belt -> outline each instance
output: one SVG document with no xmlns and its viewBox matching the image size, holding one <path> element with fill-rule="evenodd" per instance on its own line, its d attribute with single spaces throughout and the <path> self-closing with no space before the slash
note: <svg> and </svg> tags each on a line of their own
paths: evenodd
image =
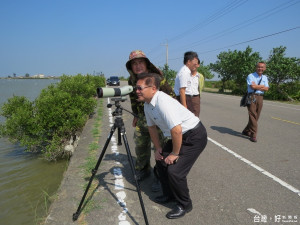
<svg viewBox="0 0 300 225">
<path fill-rule="evenodd" d="M 261 96 L 265 95 L 262 93 L 256 93 L 252 92 L 248 94 L 254 95 Z"/>
<path fill-rule="evenodd" d="M 182 135 L 182 138 L 185 139 L 188 137 L 191 132 L 199 128 L 201 124 L 201 121 L 199 121 L 197 125 L 193 128 L 187 131 L 187 132 Z"/>
<path fill-rule="evenodd" d="M 187 94 L 185 95 L 191 97 L 195 97 L 199 96 L 199 94 L 197 95 L 187 95 Z"/>
</svg>

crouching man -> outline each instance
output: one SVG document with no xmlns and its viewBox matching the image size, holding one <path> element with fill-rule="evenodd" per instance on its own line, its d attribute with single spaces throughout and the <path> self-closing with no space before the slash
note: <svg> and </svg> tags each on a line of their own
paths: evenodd
<svg viewBox="0 0 300 225">
<path fill-rule="evenodd" d="M 178 204 L 165 216 L 170 219 L 174 219 L 182 217 L 193 209 L 187 182 L 187 176 L 190 170 L 197 159 L 206 146 L 207 142 L 207 134 L 205 128 L 198 118 L 191 112 L 176 100 L 159 90 L 160 80 L 160 75 L 153 73 L 142 73 L 137 76 L 138 79 L 136 89 L 137 96 L 139 101 L 145 102 L 144 108 L 147 124 L 151 138 L 156 150 L 155 155 L 156 164 L 163 191 L 163 195 L 155 198 L 154 201 L 158 203 L 166 203 L 175 200 Z M 160 143 L 156 125 L 160 128 L 164 136 L 170 138 L 163 148 Z"/>
</svg>

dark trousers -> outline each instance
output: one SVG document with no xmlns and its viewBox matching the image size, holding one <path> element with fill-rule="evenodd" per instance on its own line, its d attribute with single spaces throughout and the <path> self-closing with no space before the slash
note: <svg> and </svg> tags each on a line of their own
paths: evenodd
<svg viewBox="0 0 300 225">
<path fill-rule="evenodd" d="M 185 208 L 192 204 L 189 193 L 189 190 L 187 182 L 187 176 L 190 170 L 197 159 L 206 146 L 207 142 L 207 135 L 205 127 L 199 121 L 199 126 L 195 129 L 193 129 L 184 134 L 182 140 L 182 144 L 179 155 L 179 159 L 175 164 L 171 165 L 166 165 L 164 161 L 156 161 L 156 165 L 159 178 L 162 185 L 163 193 L 165 196 L 174 197 L 180 205 L 181 205 Z M 162 153 L 165 159 L 172 151 L 172 142 L 170 139 L 163 148 Z"/>
<path fill-rule="evenodd" d="M 199 117 L 200 115 L 200 95 L 194 96 L 192 96 L 186 95 L 187 108 L 193 113 L 194 113 L 195 116 Z"/>
<path fill-rule="evenodd" d="M 249 118 L 247 126 L 245 127 L 243 131 L 247 133 L 250 133 L 251 136 L 256 138 L 258 129 L 258 120 L 260 116 L 261 111 L 263 106 L 263 96 L 253 95 L 251 97 L 252 101 L 250 105 L 247 106 Z M 253 101 L 253 97 L 254 98 L 256 99 L 254 103 Z"/>
<path fill-rule="evenodd" d="M 195 116 L 199 117 L 200 115 L 200 95 L 193 96 L 187 95 L 186 96 L 186 100 L 187 108 L 193 113 L 194 113 Z M 180 97 L 180 96 L 176 96 L 176 98 L 181 104 Z"/>
</svg>

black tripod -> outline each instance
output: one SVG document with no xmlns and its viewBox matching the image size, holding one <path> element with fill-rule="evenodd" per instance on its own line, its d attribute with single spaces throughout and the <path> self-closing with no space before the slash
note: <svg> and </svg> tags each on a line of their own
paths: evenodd
<svg viewBox="0 0 300 225">
<path fill-rule="evenodd" d="M 118 129 L 118 145 L 122 145 L 121 140 L 121 135 L 122 135 L 126 150 L 131 169 L 134 176 L 135 181 L 139 199 L 143 214 L 146 225 L 149 225 L 145 209 L 140 190 L 139 182 L 138 182 L 135 171 L 134 166 L 133 160 L 131 154 L 126 135 L 125 127 L 123 122 L 122 115 L 122 110 L 124 110 L 132 114 L 134 114 L 122 108 L 120 104 L 120 101 L 124 101 L 124 99 L 120 98 L 113 98 L 115 99 L 111 99 L 116 102 L 115 103 L 116 108 L 114 112 L 112 114 L 115 118 L 114 124 L 111 129 L 109 136 L 106 141 L 102 151 L 95 167 L 92 171 L 92 175 L 90 179 L 87 187 L 82 198 L 77 210 L 73 215 L 73 221 L 77 220 L 81 211 L 81 208 L 89 189 L 92 182 L 101 162 L 104 155 L 108 146 L 112 136 L 117 127 Z M 112 107 L 112 103 L 107 105 L 108 108 Z"/>
</svg>

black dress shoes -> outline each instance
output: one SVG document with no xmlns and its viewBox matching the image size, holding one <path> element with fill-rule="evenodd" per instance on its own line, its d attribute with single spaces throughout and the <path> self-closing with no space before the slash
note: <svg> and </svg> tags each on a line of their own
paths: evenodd
<svg viewBox="0 0 300 225">
<path fill-rule="evenodd" d="M 189 206 L 185 208 L 182 208 L 184 207 L 178 204 L 173 210 L 166 214 L 166 217 L 169 219 L 176 219 L 182 217 L 187 213 L 191 211 L 193 209 L 192 204 Z"/>
<path fill-rule="evenodd" d="M 154 198 L 154 202 L 161 204 L 169 203 L 170 202 L 175 200 L 174 198 L 167 196 L 161 195 L 163 196 L 159 196 Z"/>
<path fill-rule="evenodd" d="M 161 185 L 159 181 L 155 176 L 153 182 L 151 186 L 151 191 L 153 192 L 157 192 L 161 190 Z"/>
</svg>

